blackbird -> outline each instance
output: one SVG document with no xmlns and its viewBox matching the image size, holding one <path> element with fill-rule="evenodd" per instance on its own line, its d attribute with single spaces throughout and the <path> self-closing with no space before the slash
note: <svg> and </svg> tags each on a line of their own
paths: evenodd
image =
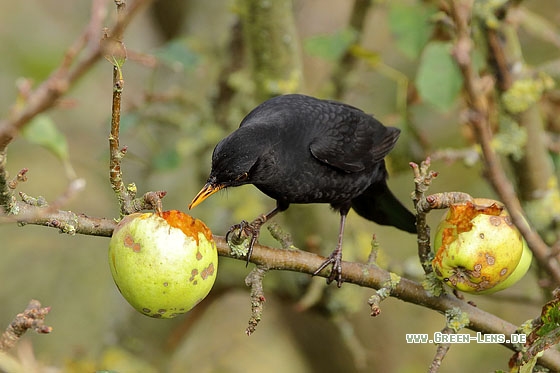
<svg viewBox="0 0 560 373">
<path fill-rule="evenodd" d="M 271 98 L 253 109 L 242 121 L 238 129 L 218 143 L 213 152 L 211 171 L 206 183 L 189 205 L 191 209 L 219 190 L 251 183 L 268 196 L 276 200 L 276 208 L 257 218 L 251 224 L 245 222 L 232 226 L 226 237 L 236 229 L 251 236 L 247 255 L 249 259 L 262 225 L 279 212 L 286 210 L 290 204 L 327 203 L 341 214 L 338 241 L 335 249 L 320 267 L 315 271 L 314 276 L 329 265 L 333 265 L 328 283 L 336 279 L 339 288 L 342 282 L 342 241 L 346 217 L 351 207 L 364 218 L 383 225 L 390 225 L 410 233 L 416 233 L 416 217 L 398 201 L 386 185 L 387 173 L 384 158 L 394 146 L 401 131 L 393 127 L 386 127 L 373 117 L 354 107 L 340 102 L 319 99 L 299 94 L 291 94 Z"/>
</svg>

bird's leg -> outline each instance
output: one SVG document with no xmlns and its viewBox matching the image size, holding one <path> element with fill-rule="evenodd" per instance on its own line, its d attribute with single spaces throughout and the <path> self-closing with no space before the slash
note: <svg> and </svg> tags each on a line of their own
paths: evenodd
<svg viewBox="0 0 560 373">
<path fill-rule="evenodd" d="M 229 242 L 229 238 L 231 233 L 236 231 L 240 232 L 236 235 L 235 240 L 238 242 L 242 241 L 242 234 L 248 237 L 251 236 L 247 250 L 247 259 L 246 266 L 249 262 L 252 254 L 254 244 L 255 244 L 259 236 L 262 225 L 279 212 L 282 210 L 277 207 L 272 210 L 266 214 L 260 215 L 250 223 L 246 221 L 242 221 L 238 224 L 233 225 L 230 229 L 226 235 L 226 242 Z"/>
<path fill-rule="evenodd" d="M 317 275 L 325 268 L 332 263 L 332 268 L 331 273 L 327 279 L 327 284 L 329 284 L 336 279 L 338 288 L 340 288 L 343 282 L 342 277 L 342 246 L 345 223 L 346 217 L 348 211 L 341 210 L 341 216 L 339 232 L 337 246 L 329 256 L 312 275 Z"/>
</svg>

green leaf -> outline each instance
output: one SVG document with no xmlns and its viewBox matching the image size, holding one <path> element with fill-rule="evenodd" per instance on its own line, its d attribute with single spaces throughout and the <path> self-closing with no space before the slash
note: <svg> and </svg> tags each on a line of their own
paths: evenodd
<svg viewBox="0 0 560 373">
<path fill-rule="evenodd" d="M 110 37 L 106 37 L 101 40 L 101 45 L 105 58 L 115 66 L 121 68 L 125 62 L 127 58 L 127 51 L 125 46 L 123 42 L 114 38 Z"/>
<path fill-rule="evenodd" d="M 438 109 L 442 111 L 447 111 L 453 106 L 461 90 L 463 83 L 462 76 L 450 53 L 452 46 L 450 43 L 440 42 L 432 42 L 427 45 L 422 54 L 416 77 L 416 86 L 421 97 L 427 102 L 433 105 Z"/>
<path fill-rule="evenodd" d="M 560 314 L 559 303 L 557 299 L 548 303 L 544 306 L 542 311 L 541 318 L 543 324 L 537 332 L 537 335 L 541 336 L 545 336 L 549 333 L 559 328 L 560 326 Z"/>
<path fill-rule="evenodd" d="M 199 55 L 192 50 L 186 39 L 176 39 L 169 42 L 154 53 L 159 60 L 168 65 L 175 70 L 184 70 L 193 68 L 199 63 Z"/>
<path fill-rule="evenodd" d="M 320 35 L 311 37 L 305 40 L 304 44 L 304 48 L 309 55 L 323 58 L 329 61 L 337 61 L 355 41 L 358 33 L 352 28 L 345 28 L 331 35 Z"/>
<path fill-rule="evenodd" d="M 23 128 L 22 134 L 25 139 L 31 143 L 42 146 L 47 149 L 64 162 L 69 160 L 68 144 L 66 138 L 63 133 L 59 131 L 51 117 L 45 114 L 38 115 Z"/>
<path fill-rule="evenodd" d="M 391 2 L 389 10 L 389 28 L 395 37 L 397 46 L 403 53 L 403 54 L 411 59 L 416 59 L 430 38 L 433 31 L 433 26 L 431 19 L 437 9 L 422 2 L 418 2 L 413 4 L 406 4 L 398 2 Z"/>
</svg>

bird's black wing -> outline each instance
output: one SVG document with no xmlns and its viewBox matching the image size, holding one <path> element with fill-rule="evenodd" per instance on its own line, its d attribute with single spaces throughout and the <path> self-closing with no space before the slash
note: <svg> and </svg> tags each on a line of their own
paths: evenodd
<svg viewBox="0 0 560 373">
<path fill-rule="evenodd" d="M 352 107 L 332 105 L 330 108 L 331 112 L 322 112 L 318 119 L 323 122 L 321 128 L 310 144 L 310 151 L 316 159 L 346 172 L 358 172 L 372 167 L 386 156 L 394 146 L 400 133 L 399 129 L 392 127 L 385 127 L 374 118 L 358 110 L 348 110 Z"/>
</svg>

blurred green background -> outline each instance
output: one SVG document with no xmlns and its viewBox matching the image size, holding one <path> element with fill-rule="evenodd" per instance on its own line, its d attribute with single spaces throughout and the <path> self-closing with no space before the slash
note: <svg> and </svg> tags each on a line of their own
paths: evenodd
<svg viewBox="0 0 560 373">
<path fill-rule="evenodd" d="M 171 320 L 152 320 L 136 312 L 127 304 L 113 284 L 107 260 L 108 238 L 65 235 L 44 227 L 1 224 L 0 229 L 0 327 L 4 328 L 34 298 L 53 308 L 46 321 L 55 330 L 48 336 L 27 333 L 13 355 L 23 363 L 26 372 L 60 371 L 81 372 L 109 369 L 121 372 L 348 372 L 360 371 L 425 372 L 436 350 L 433 344 L 406 344 L 405 333 L 433 333 L 445 327 L 443 315 L 391 298 L 382 303 L 382 315 L 371 319 L 366 301 L 373 291 L 345 283 L 340 290 L 318 278 L 323 295 L 319 303 L 302 313 L 297 303 L 312 283 L 309 276 L 296 273 L 270 273 L 265 280 L 266 307 L 262 322 L 249 338 L 244 333 L 250 313 L 249 292 L 243 282 L 250 269 L 242 261 L 220 258 L 217 283 L 207 299 L 187 315 Z M 237 91 L 225 112 L 216 113 L 214 103 L 221 71 L 228 62 L 228 46 L 237 17 L 234 1 L 159 1 L 135 20 L 124 35 L 130 58 L 123 68 L 125 82 L 121 144 L 129 148 L 123 163 L 125 182 L 135 182 L 139 191 L 166 190 L 164 208 L 185 210 L 209 173 L 211 152 L 216 142 L 237 127 L 240 120 L 257 102 L 251 98 L 251 72 L 243 68 L 227 77 Z M 0 113 L 5 117 L 16 100 L 18 86 L 24 77 L 39 84 L 60 62 L 67 47 L 78 37 L 89 20 L 91 3 L 61 0 L 2 1 L 0 7 Z M 71 163 L 78 176 L 88 184 L 64 209 L 99 217 L 118 218 L 118 206 L 108 180 L 108 140 L 112 84 L 112 66 L 102 59 L 66 96 L 57 108 L 47 113 L 67 139 Z M 333 63 L 304 47 L 308 41 L 345 30 L 353 1 L 327 0 L 296 0 L 294 9 L 303 65 L 303 93 L 325 97 Z M 374 232 L 381 246 L 380 265 L 414 278 L 421 271 L 417 262 L 415 237 L 391 228 L 377 226 L 351 213 L 348 220 L 344 246 L 344 260 L 365 260 L 369 252 L 371 236 Z M 63 165 L 51 151 L 18 137 L 9 147 L 8 170 L 14 176 L 21 168 L 29 168 L 29 180 L 17 190 L 52 201 L 65 191 L 68 181 Z M 344 100 L 374 114 L 387 125 L 401 126 L 398 81 L 384 70 L 361 63 L 352 74 Z M 206 222 L 215 234 L 224 234 L 232 223 L 251 219 L 275 206 L 274 202 L 250 185 L 217 194 L 190 213 Z M 379 60 L 399 73 L 400 79 L 414 79 L 420 58 L 407 56 L 397 47 L 389 22 L 389 8 L 418 1 L 374 2 L 368 13 L 361 45 L 377 53 Z M 339 217 L 326 206 L 295 206 L 274 220 L 294 235 L 296 247 L 317 246 L 325 256 L 335 246 Z M 457 104 L 444 112 L 427 103 L 418 102 L 406 112 L 429 140 L 431 150 L 467 146 Z M 472 298 L 479 306 L 517 325 L 540 313 L 533 273 L 519 284 L 496 296 Z M 441 372 L 490 371 L 505 368 L 511 352 L 500 345 L 454 344 L 444 362 Z M 493 196 L 481 175 L 480 166 L 435 161 L 432 168 L 440 172 L 431 192 L 460 190 L 478 196 Z M 415 140 L 405 136 L 395 151 L 409 158 L 389 160 L 391 188 L 409 207 L 413 181 L 405 162 L 420 161 L 425 154 Z M 533 64 L 560 57 L 559 50 L 521 30 L 524 55 Z M 523 4 L 551 22 L 560 22 L 560 8 L 556 0 L 533 0 Z M 143 54 L 160 58 L 157 67 L 142 62 Z M 260 242 L 277 246 L 264 229 Z M 442 214 L 432 213 L 429 221 L 434 227 Z M 172 16 L 177 16 L 177 30 L 170 30 Z M 505 299 L 509 296 L 525 299 L 514 303 Z M 155 13 L 165 13 L 160 23 Z"/>
</svg>

